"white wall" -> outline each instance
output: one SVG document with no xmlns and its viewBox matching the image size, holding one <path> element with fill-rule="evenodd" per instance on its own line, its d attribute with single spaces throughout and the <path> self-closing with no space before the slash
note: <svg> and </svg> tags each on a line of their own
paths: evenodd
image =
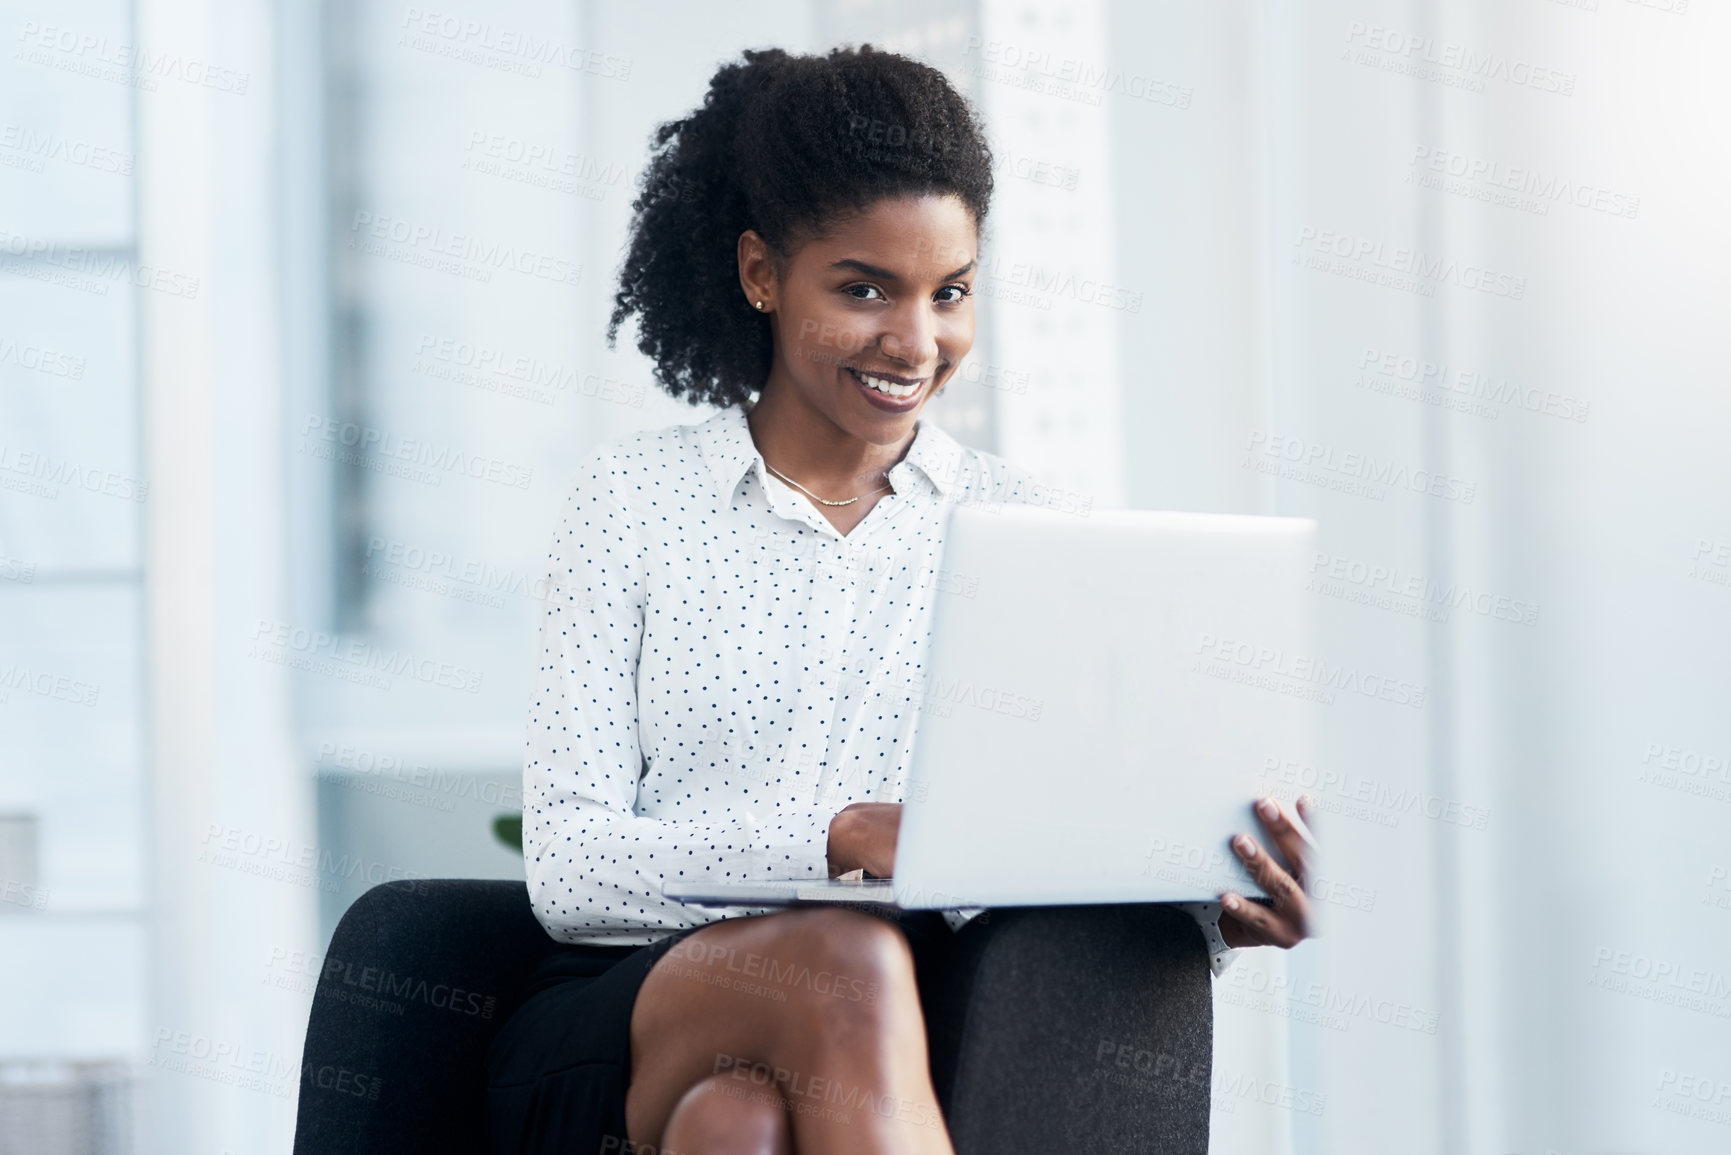
<svg viewBox="0 0 1731 1155">
<path fill-rule="evenodd" d="M 127 39 L 129 20 L 125 3 L 0 4 L 8 51 L 0 77 L 0 813 L 35 821 L 36 868 L 12 857 L 0 888 L 0 983 L 9 994 L 0 1021 L 0 1060 L 130 1060 L 141 1056 L 146 1032 L 146 778 L 141 537 L 147 478 L 138 443 L 139 381 L 134 353 L 136 297 L 130 273 L 136 238 L 129 171 L 136 155 L 131 91 L 63 71 L 70 56 L 41 34 L 48 23 L 76 27 L 91 36 Z"/>
<path fill-rule="evenodd" d="M 282 619 L 293 572 L 286 541 L 285 432 L 274 162 L 277 124 L 273 13 L 269 3 L 144 3 L 138 6 L 136 43 L 202 66 L 186 80 L 165 77 L 139 104 L 139 255 L 142 266 L 186 269 L 200 281 L 197 296 L 145 295 L 140 305 L 144 449 L 152 487 L 146 523 L 146 668 L 150 692 L 152 962 L 145 1114 L 149 1149 L 209 1152 L 279 1146 L 292 1127 L 307 1000 L 269 984 L 275 959 L 316 948 L 317 869 L 301 865 L 316 842 L 310 795 L 294 752 L 289 670 L 255 650 L 258 621 Z"/>
<path fill-rule="evenodd" d="M 1725 80 L 1714 66 L 1731 40 L 1723 6 L 1605 3 L 1325 5 L 1137 8 L 1159 31 L 1134 43 L 1185 42 L 1206 132 L 1156 137 L 1144 167 L 1163 194 L 1132 224 L 1140 181 L 1121 182 L 1126 265 L 1149 269 L 1168 303 L 1130 337 L 1164 354 L 1125 437 L 1149 451 L 1138 503 L 1311 514 L 1323 523 L 1317 599 L 1329 659 L 1425 689 L 1422 709 L 1341 692 L 1325 710 L 1324 758 L 1292 779 L 1326 783 L 1327 935 L 1296 956 L 1286 986 L 1263 959 L 1246 960 L 1222 985 L 1244 1005 L 1291 1023 L 1294 1085 L 1326 1094 L 1321 1113 L 1289 1112 L 1301 1151 L 1506 1151 L 1687 1150 L 1717 1147 L 1731 1078 L 1721 1045 L 1731 1004 L 1724 865 L 1725 760 L 1727 601 L 1726 373 L 1719 335 L 1727 312 L 1724 148 Z M 1440 496 L 1389 485 L 1354 493 L 1349 453 L 1442 480 Z M 1312 466 L 1296 476 L 1258 472 L 1274 436 Z M 1407 360 L 1447 367 L 1441 388 L 1406 381 Z M 1437 276 L 1396 274 L 1402 251 L 1440 263 Z M 1242 237 L 1256 237 L 1261 269 L 1244 280 Z M 1430 188 L 1453 165 L 1479 175 Z"/>
</svg>

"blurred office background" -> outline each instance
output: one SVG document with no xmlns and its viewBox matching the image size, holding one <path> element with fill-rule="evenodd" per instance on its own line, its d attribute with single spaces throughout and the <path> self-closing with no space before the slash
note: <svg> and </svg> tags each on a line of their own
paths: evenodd
<svg viewBox="0 0 1731 1155">
<path fill-rule="evenodd" d="M 0 1152 L 287 1152 L 303 1031 L 324 942 L 352 898 L 389 877 L 521 877 L 490 823 L 518 806 L 519 750 L 544 550 L 574 461 L 597 441 L 704 415 L 658 396 L 643 358 L 602 339 L 612 281 L 651 128 L 695 104 L 716 64 L 751 46 L 807 51 L 867 40 L 929 59 L 979 102 L 1000 160 L 972 361 L 931 412 L 962 439 L 1018 459 L 1093 504 L 1317 516 L 1320 656 L 1350 671 L 1326 696 L 1322 756 L 1302 765 L 1270 751 L 1269 788 L 1322 798 L 1324 937 L 1290 957 L 1246 955 L 1216 984 L 1215 1145 L 1219 1152 L 1687 1152 L 1731 1142 L 1731 584 L 1731 214 L 1731 8 L 1704 0 L 1233 0 L 758 0 L 736 4 L 607 0 L 0 0 Z"/>
</svg>

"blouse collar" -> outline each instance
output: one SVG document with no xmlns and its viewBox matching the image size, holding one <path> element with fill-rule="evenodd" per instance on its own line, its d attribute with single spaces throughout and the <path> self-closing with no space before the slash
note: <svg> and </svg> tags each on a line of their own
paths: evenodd
<svg viewBox="0 0 1731 1155">
<path fill-rule="evenodd" d="M 744 408 L 730 405 L 696 427 L 699 445 L 719 498 L 727 500 L 753 465 L 758 466 L 760 480 L 765 474 L 763 459 L 752 439 Z M 947 497 L 957 483 L 961 467 L 962 451 L 958 443 L 928 419 L 922 419 L 917 426 L 915 437 L 903 459 L 889 474 L 892 485 L 902 467 L 911 465 L 923 475 L 939 497 Z"/>
</svg>

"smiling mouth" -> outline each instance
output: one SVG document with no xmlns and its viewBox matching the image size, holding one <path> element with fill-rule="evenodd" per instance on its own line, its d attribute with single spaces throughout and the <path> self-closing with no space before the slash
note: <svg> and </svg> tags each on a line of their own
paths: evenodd
<svg viewBox="0 0 1731 1155">
<path fill-rule="evenodd" d="M 899 375 L 871 372 L 848 366 L 848 371 L 860 384 L 893 400 L 904 400 L 915 395 L 926 382 L 927 378 L 910 378 Z"/>
</svg>

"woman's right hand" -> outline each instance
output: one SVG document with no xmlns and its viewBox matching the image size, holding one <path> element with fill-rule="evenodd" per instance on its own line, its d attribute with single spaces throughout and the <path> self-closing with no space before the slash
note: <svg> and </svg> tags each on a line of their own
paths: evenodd
<svg viewBox="0 0 1731 1155">
<path fill-rule="evenodd" d="M 1271 945 L 1287 950 L 1311 935 L 1311 910 L 1308 892 L 1314 844 L 1305 833 L 1304 824 L 1313 818 L 1314 803 L 1307 794 L 1296 802 L 1296 814 L 1302 822 L 1295 823 L 1292 815 L 1275 797 L 1262 798 L 1253 809 L 1271 844 L 1279 850 L 1284 865 L 1246 832 L 1233 838 L 1231 846 L 1259 886 L 1270 896 L 1271 904 L 1253 903 L 1234 891 L 1221 894 L 1223 910 L 1218 925 L 1227 947 Z"/>
<path fill-rule="evenodd" d="M 893 872 L 902 806 L 894 803 L 854 803 L 835 815 L 829 826 L 828 841 L 829 874 L 832 878 L 860 868 L 874 877 L 888 878 Z"/>
</svg>

